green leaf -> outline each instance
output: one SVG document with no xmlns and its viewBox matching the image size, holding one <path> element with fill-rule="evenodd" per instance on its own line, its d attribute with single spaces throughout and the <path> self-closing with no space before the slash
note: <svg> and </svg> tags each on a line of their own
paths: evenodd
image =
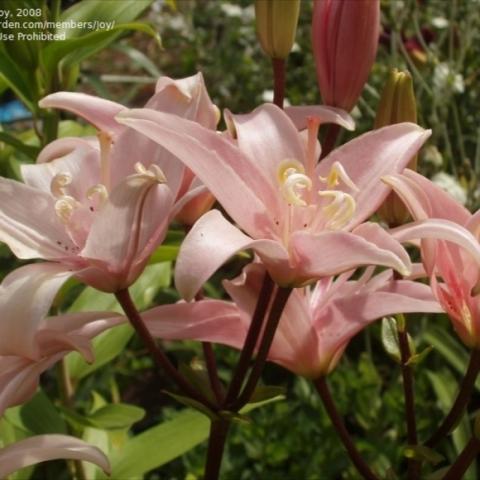
<svg viewBox="0 0 480 480">
<path fill-rule="evenodd" d="M 13 90 L 16 95 L 22 100 L 30 111 L 36 111 L 35 98 L 34 93 L 36 92 L 36 88 L 32 80 L 32 76 L 27 75 L 27 72 L 19 68 L 15 62 L 10 58 L 3 48 L 0 48 L 0 79 L 7 84 L 9 88 Z"/>
<path fill-rule="evenodd" d="M 435 465 L 442 461 L 444 457 L 431 448 L 421 445 L 410 445 L 405 448 L 404 453 L 405 457 L 425 461 L 433 465 Z"/>
<path fill-rule="evenodd" d="M 190 407 L 206 416 L 207 417 L 212 420 L 217 420 L 219 417 L 216 412 L 215 412 L 200 402 L 189 397 L 173 393 L 163 389 L 163 392 L 185 406 Z"/>
<path fill-rule="evenodd" d="M 399 344 L 396 319 L 393 317 L 384 317 L 382 320 L 381 333 L 381 337 L 383 346 L 388 355 L 397 363 L 401 363 L 401 356 Z"/>
<path fill-rule="evenodd" d="M 57 409 L 41 389 L 34 397 L 25 404 L 8 409 L 5 414 L 5 418 L 17 427 L 36 434 L 59 433 L 68 433 L 64 419 L 59 414 Z"/>
<path fill-rule="evenodd" d="M 469 355 L 465 348 L 454 336 L 451 331 L 439 326 L 430 326 L 427 332 L 422 336 L 425 342 L 432 345 L 435 349 L 459 374 L 464 375 L 466 370 L 469 359 Z M 478 377 L 475 383 L 475 388 L 480 392 L 480 377 Z"/>
<path fill-rule="evenodd" d="M 128 45 L 119 44 L 114 46 L 114 49 L 123 53 L 129 57 L 133 62 L 142 68 L 147 72 L 154 78 L 158 78 L 162 75 L 160 71 L 152 61 L 142 52 Z"/>
<path fill-rule="evenodd" d="M 428 355 L 433 349 L 433 346 L 428 346 L 423 350 L 417 354 L 412 355 L 408 361 L 407 360 L 406 365 L 412 365 L 414 366 L 420 364 Z"/>
<path fill-rule="evenodd" d="M 207 371 L 201 363 L 197 363 L 193 366 L 188 365 L 181 363 L 179 367 L 180 372 L 189 382 L 194 388 L 204 394 L 210 401 L 214 401 L 215 397 L 210 385 L 210 380 Z"/>
<path fill-rule="evenodd" d="M 109 430 L 110 429 L 128 429 L 135 423 L 144 418 L 145 412 L 142 408 L 132 405 L 119 403 L 117 404 L 110 404 L 103 407 L 90 414 L 89 419 L 92 424 L 97 428 Z"/>
<path fill-rule="evenodd" d="M 153 264 L 159 262 L 172 261 L 176 260 L 180 247 L 172 245 L 162 245 L 157 248 L 151 256 L 148 264 Z"/>
<path fill-rule="evenodd" d="M 250 403 L 257 403 L 277 397 L 285 395 L 285 388 L 280 386 L 257 386 L 250 400 Z"/>
<path fill-rule="evenodd" d="M 128 324 L 123 324 L 110 329 L 95 338 L 92 343 L 96 362 L 88 364 L 78 352 L 73 352 L 67 355 L 66 359 L 68 371 L 71 378 L 77 381 L 92 373 L 118 356 L 125 348 L 134 333 L 133 328 Z M 159 263 L 147 267 L 140 277 L 130 289 L 131 296 L 138 309 L 142 310 L 150 306 L 156 294 L 160 289 L 169 286 L 171 279 L 171 263 Z M 119 313 L 123 313 L 122 309 L 112 294 L 100 292 L 88 286 L 70 307 L 69 312 L 92 311 L 115 311 Z"/>
<path fill-rule="evenodd" d="M 73 20 L 77 22 L 99 21 L 106 22 L 115 21 L 117 24 L 130 22 L 136 19 L 153 3 L 153 0 L 117 0 L 114 2 L 105 2 L 105 0 L 85 0 L 77 3 L 62 13 L 60 20 L 62 21 Z M 78 36 L 82 36 L 84 32 L 80 29 L 58 29 L 56 33 L 65 33 L 67 38 L 72 38 Z"/>
<path fill-rule="evenodd" d="M 428 476 L 426 479 L 427 480 L 439 480 L 443 479 L 445 475 L 448 471 L 450 468 L 450 466 L 446 466 L 448 467 L 443 467 L 440 469 L 435 471 L 429 475 Z"/>
<path fill-rule="evenodd" d="M 203 414 L 189 410 L 184 410 L 171 420 L 167 421 L 140 434 L 130 440 L 120 449 L 111 453 L 110 459 L 112 467 L 112 473 L 110 478 L 123 479 L 139 477 L 151 470 L 157 468 L 190 450 L 208 437 L 210 422 Z M 106 478 L 103 473 L 99 473 L 99 478 Z"/>
<path fill-rule="evenodd" d="M 36 159 L 40 150 L 40 148 L 26 144 L 21 141 L 14 136 L 0 130 L 0 142 L 2 142 L 13 147 L 23 153 L 31 159 Z"/>
<path fill-rule="evenodd" d="M 143 23 L 135 22 L 118 25 L 109 30 L 97 31 L 87 33 L 80 37 L 50 43 L 41 53 L 41 63 L 44 68 L 45 72 L 53 72 L 61 62 L 62 68 L 67 68 L 77 64 L 101 50 L 117 39 L 120 34 L 129 31 L 138 31 L 143 32 L 155 38 L 160 44 L 160 38 L 155 30 L 150 25 Z"/>
</svg>

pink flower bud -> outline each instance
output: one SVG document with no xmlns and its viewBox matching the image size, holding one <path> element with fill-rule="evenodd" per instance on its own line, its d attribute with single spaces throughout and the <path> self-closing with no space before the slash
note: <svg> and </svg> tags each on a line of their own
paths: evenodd
<svg viewBox="0 0 480 480">
<path fill-rule="evenodd" d="M 323 101 L 327 105 L 341 108 L 348 111 L 353 108 L 359 97 L 375 60 L 379 36 L 380 0 L 315 0 L 312 27 L 312 41 L 318 82 Z"/>
</svg>

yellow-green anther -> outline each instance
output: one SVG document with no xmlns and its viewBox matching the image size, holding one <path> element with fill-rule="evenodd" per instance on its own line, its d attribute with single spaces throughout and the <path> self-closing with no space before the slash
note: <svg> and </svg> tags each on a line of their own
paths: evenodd
<svg viewBox="0 0 480 480">
<path fill-rule="evenodd" d="M 257 34 L 262 47 L 266 54 L 272 58 L 279 59 L 285 59 L 290 52 L 294 43 L 300 8 L 300 0 L 255 0 L 255 7 Z"/>
</svg>

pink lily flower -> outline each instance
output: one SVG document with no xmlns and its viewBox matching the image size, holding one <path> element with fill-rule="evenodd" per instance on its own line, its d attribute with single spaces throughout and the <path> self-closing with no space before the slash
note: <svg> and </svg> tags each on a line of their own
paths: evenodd
<svg viewBox="0 0 480 480">
<path fill-rule="evenodd" d="M 325 277 L 313 286 L 293 290 L 284 310 L 269 353 L 269 359 L 299 375 L 314 379 L 331 372 L 340 359 L 351 338 L 372 322 L 384 316 L 402 312 L 442 312 L 441 307 L 435 300 L 429 287 L 420 283 L 407 280 L 395 281 L 390 269 L 372 277 L 374 267 L 368 268 L 359 280 L 351 280 L 353 271 L 346 272 L 335 279 L 331 277 Z M 224 286 L 235 303 L 218 300 L 203 300 L 191 303 L 180 302 L 176 304 L 156 307 L 142 314 L 152 335 L 165 339 L 192 339 L 222 343 L 241 350 L 254 311 L 265 270 L 260 263 L 249 264 L 240 276 L 232 281 L 224 281 Z"/>
<path fill-rule="evenodd" d="M 431 286 L 437 298 L 450 318 L 455 329 L 462 340 L 468 347 L 480 348 L 480 210 L 472 215 L 466 208 L 455 200 L 447 193 L 426 178 L 410 170 L 405 170 L 404 174 L 387 176 L 384 181 L 390 185 L 404 202 L 417 222 L 394 230 L 394 235 L 403 242 L 418 238 L 422 239 L 421 244 L 422 259 L 426 270 L 431 276 Z M 436 279 L 438 275 L 442 282 Z"/>
<path fill-rule="evenodd" d="M 20 469 L 46 461 L 60 459 L 71 459 L 91 462 L 99 466 L 108 475 L 110 472 L 110 465 L 108 459 L 103 452 L 96 447 L 76 438 L 69 436 L 57 434 L 48 434 L 30 437 L 0 449 L 0 477 L 5 478 L 9 475 Z"/>
<path fill-rule="evenodd" d="M 161 144 L 188 166 L 214 195 L 229 215 L 245 233 L 225 219 L 219 211 L 213 210 L 201 217 L 189 232 L 181 248 L 176 267 L 176 285 L 183 298 L 191 299 L 202 285 L 218 267 L 239 250 L 252 248 L 263 261 L 273 279 L 282 286 L 297 286 L 321 277 L 334 275 L 361 265 L 375 264 L 393 268 L 408 274 L 410 261 L 404 249 L 376 224 L 361 225 L 376 209 L 388 193 L 388 188 L 379 180 L 389 172 L 398 172 L 402 170 L 430 133 L 413 124 L 398 124 L 368 133 L 338 148 L 317 165 L 318 152 L 317 131 L 322 118 L 312 117 L 308 120 L 308 138 L 306 142 L 286 113 L 272 104 L 264 104 L 248 115 L 225 114 L 231 137 L 219 135 L 187 120 L 147 109 L 119 113 L 117 119 Z"/>
<path fill-rule="evenodd" d="M 143 269 L 151 253 L 163 240 L 170 221 L 185 205 L 199 194 L 205 195 L 205 188 L 192 183 L 193 175 L 167 151 L 145 137 L 115 122 L 113 116 L 125 107 L 83 94 L 61 92 L 47 97 L 41 101 L 41 106 L 67 108 L 86 117 L 100 129 L 97 142 L 87 139 L 61 139 L 50 144 L 41 152 L 36 165 L 23 165 L 22 172 L 25 184 L 0 178 L 0 240 L 8 244 L 17 257 L 24 259 L 41 258 L 62 264 L 66 271 L 73 271 L 79 279 L 103 291 L 112 292 L 125 288 L 134 282 Z M 210 128 L 216 125 L 217 115 L 204 86 L 201 75 L 178 81 L 163 78 L 158 81 L 156 93 L 147 105 L 175 114 L 183 115 Z"/>
<path fill-rule="evenodd" d="M 47 317 L 53 299 L 60 287 L 71 274 L 64 271 L 62 265 L 51 263 L 37 263 L 18 268 L 7 276 L 0 286 L 0 309 L 2 320 L 0 324 L 0 415 L 10 406 L 21 404 L 33 396 L 38 386 L 40 374 L 46 370 L 71 351 L 78 351 L 89 363 L 94 360 L 90 342 L 95 336 L 125 320 L 116 313 L 104 312 L 87 312 Z"/>
<path fill-rule="evenodd" d="M 350 111 L 355 105 L 363 89 L 375 60 L 379 38 L 380 22 L 380 0 L 315 0 L 314 5 L 312 25 L 312 43 L 319 87 L 324 103 Z"/>
</svg>

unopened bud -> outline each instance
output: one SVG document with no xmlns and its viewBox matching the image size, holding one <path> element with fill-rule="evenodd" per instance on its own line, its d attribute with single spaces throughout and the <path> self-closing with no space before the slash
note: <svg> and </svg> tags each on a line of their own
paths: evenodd
<svg viewBox="0 0 480 480">
<path fill-rule="evenodd" d="M 272 58 L 279 59 L 285 59 L 290 52 L 294 43 L 300 8 L 300 0 L 255 0 L 256 25 L 258 38 L 265 53 Z"/>
<path fill-rule="evenodd" d="M 314 5 L 312 25 L 312 43 L 319 88 L 324 104 L 340 108 L 350 112 L 354 107 L 363 89 L 375 60 L 379 38 L 380 18 L 380 0 L 315 0 Z"/>
<path fill-rule="evenodd" d="M 382 93 L 375 120 L 374 128 L 380 128 L 385 126 L 403 122 L 417 123 L 417 114 L 415 97 L 413 87 L 412 77 L 408 71 L 400 71 L 393 69 L 390 74 Z M 404 204 L 396 194 L 392 192 L 388 196 L 378 211 L 379 216 L 391 227 L 399 226 L 407 222 L 409 218 L 409 214 Z M 416 170 L 417 166 L 417 156 L 415 155 L 410 161 L 407 168 Z"/>
</svg>

